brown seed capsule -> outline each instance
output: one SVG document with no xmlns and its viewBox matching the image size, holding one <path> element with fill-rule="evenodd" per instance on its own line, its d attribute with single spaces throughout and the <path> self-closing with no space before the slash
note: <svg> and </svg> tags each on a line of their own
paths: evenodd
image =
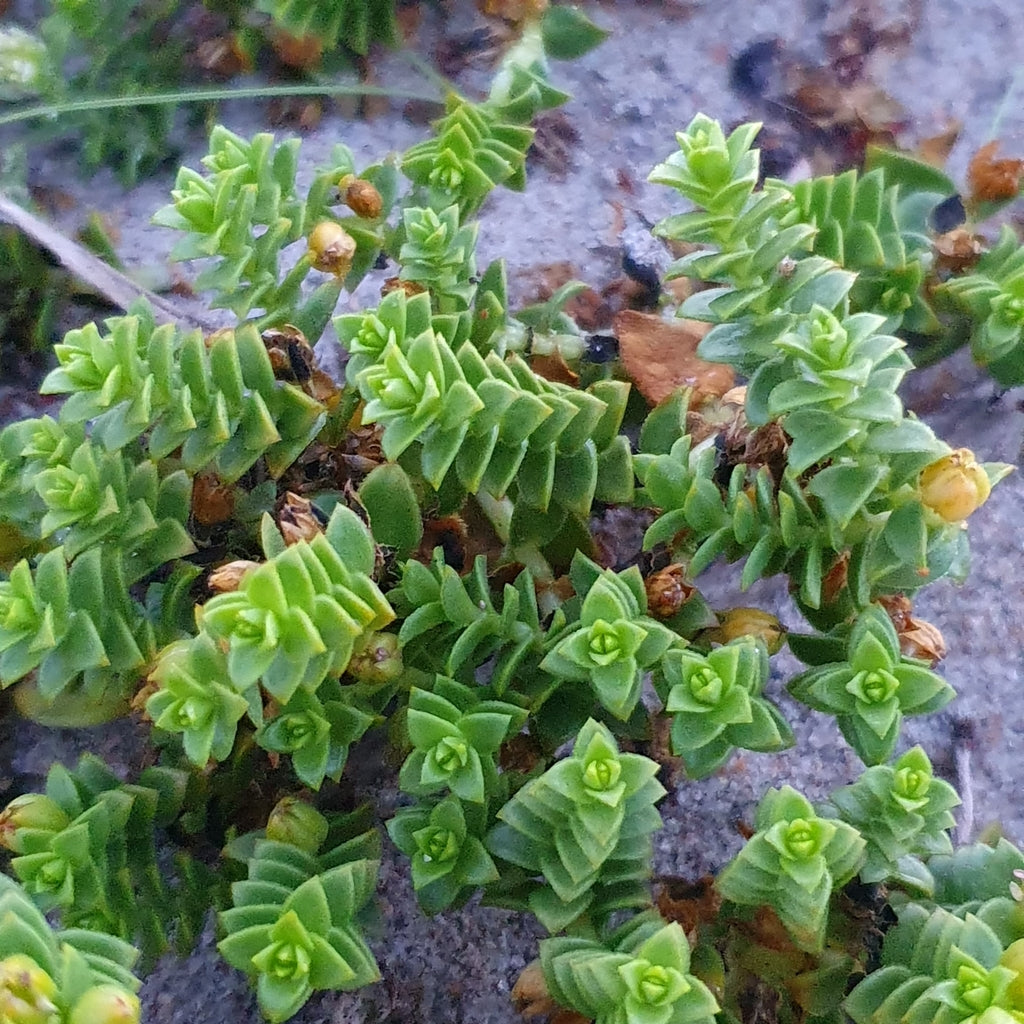
<svg viewBox="0 0 1024 1024">
<path fill-rule="evenodd" d="M 371 182 L 350 174 L 343 177 L 339 185 L 345 203 L 357 216 L 367 219 L 376 219 L 381 215 L 383 207 L 383 200 L 378 190 Z"/>
<path fill-rule="evenodd" d="M 310 541 L 323 531 L 323 526 L 311 502 L 299 495 L 289 491 L 286 495 L 284 503 L 278 515 L 277 520 L 286 544 L 290 545 L 300 541 Z"/>
<path fill-rule="evenodd" d="M 991 491 L 991 486 L 984 468 L 978 464 L 973 453 L 968 449 L 958 449 L 926 467 L 920 477 L 921 502 L 948 523 L 957 523 L 965 519 L 986 501 Z"/>
<path fill-rule="evenodd" d="M 650 614 L 663 620 L 672 617 L 692 595 L 696 588 L 686 582 L 686 570 L 682 564 L 676 563 L 653 573 L 644 580 Z"/>
<path fill-rule="evenodd" d="M 898 637 L 901 652 L 904 656 L 930 662 L 932 667 L 945 657 L 947 650 L 944 639 L 938 628 L 925 620 L 915 618 L 912 614 L 912 603 L 902 594 L 882 597 L 878 601 L 885 609 L 893 623 Z"/>
<path fill-rule="evenodd" d="M 234 560 L 215 569 L 210 575 L 207 581 L 208 588 L 216 594 L 230 592 L 237 590 L 241 583 L 242 579 L 249 570 L 258 567 L 258 562 L 246 560 Z"/>
<path fill-rule="evenodd" d="M 314 268 L 323 272 L 332 274 L 338 278 L 348 275 L 357 247 L 356 243 L 340 224 L 332 221 L 321 221 L 310 234 L 308 242 L 310 259 Z"/>
</svg>

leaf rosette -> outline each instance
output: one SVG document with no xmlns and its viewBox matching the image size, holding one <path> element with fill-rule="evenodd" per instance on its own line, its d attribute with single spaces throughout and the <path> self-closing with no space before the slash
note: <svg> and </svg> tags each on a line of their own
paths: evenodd
<svg viewBox="0 0 1024 1024">
<path fill-rule="evenodd" d="M 479 887 L 498 879 L 498 870 L 480 839 L 485 821 L 482 804 L 464 804 L 454 795 L 450 795 L 432 807 L 424 806 L 400 809 L 387 826 L 392 841 L 410 858 L 413 884 L 420 905 L 428 915 L 460 905 Z"/>
<path fill-rule="evenodd" d="M 673 648 L 662 657 L 655 685 L 665 696 L 665 709 L 672 717 L 671 736 L 674 753 L 682 757 L 692 778 L 705 777 L 724 764 L 735 748 L 775 752 L 793 744 L 792 731 L 776 708 L 761 696 L 769 671 L 767 650 L 762 642 L 747 637 L 737 639 L 705 655 L 691 649 Z"/>
<path fill-rule="evenodd" d="M 852 785 L 837 790 L 829 797 L 828 810 L 857 828 L 867 843 L 866 860 L 858 872 L 862 881 L 872 883 L 895 878 L 930 895 L 934 886 L 931 874 L 918 858 L 952 854 L 949 832 L 956 822 L 950 810 L 961 802 L 951 785 L 933 775 L 931 763 L 921 747 L 916 746 L 901 756 L 892 766 L 880 765 L 867 768 Z"/>
<path fill-rule="evenodd" d="M 710 1024 L 720 1007 L 709 989 L 690 972 L 690 949 L 685 933 L 678 923 L 666 924 L 654 913 L 640 915 L 609 936 L 606 944 L 590 939 L 560 937 L 541 941 L 540 960 L 548 990 L 559 1003 L 600 1024 Z"/>
<path fill-rule="evenodd" d="M 590 585 L 583 598 L 579 622 L 556 636 L 553 645 L 541 663 L 541 669 L 559 678 L 589 683 L 602 705 L 623 721 L 627 719 L 638 702 L 644 671 L 654 665 L 679 637 L 672 630 L 646 615 L 646 595 L 641 586 L 639 591 L 611 570 L 605 570 Z"/>
<path fill-rule="evenodd" d="M 482 804 L 494 790 L 497 776 L 494 758 L 503 741 L 523 724 L 527 713 L 514 705 L 499 701 L 481 699 L 475 690 L 440 676 L 435 681 L 434 692 L 413 687 L 409 702 L 407 729 L 413 748 L 400 770 L 399 783 L 404 791 L 416 795 L 428 795 L 446 788 L 465 801 Z"/>
<path fill-rule="evenodd" d="M 210 759 L 220 762 L 229 758 L 235 740 L 238 722 L 251 709 L 248 700 L 222 681 L 228 678 L 226 659 L 220 648 L 207 636 L 191 640 L 178 641 L 165 649 L 149 678 L 159 688 L 146 701 L 146 713 L 158 729 L 180 735 L 186 755 L 195 765 L 205 766 Z"/>
<path fill-rule="evenodd" d="M 621 753 L 608 728 L 591 719 L 579 731 L 571 754 L 522 787 L 498 813 L 499 824 L 488 833 L 487 844 L 492 854 L 545 878 L 546 887 L 528 886 L 522 900 L 551 932 L 559 931 L 588 909 L 592 917 L 601 917 L 613 909 L 649 904 L 645 883 L 650 871 L 650 834 L 662 824 L 653 806 L 666 792 L 654 777 L 658 765 L 642 755 Z"/>
<path fill-rule="evenodd" d="M 892 622 L 881 608 L 873 605 L 859 616 L 848 636 L 846 662 L 821 665 L 792 678 L 787 688 L 795 698 L 817 710 L 834 714 L 844 736 L 866 764 L 875 765 L 887 760 L 893 753 L 904 714 L 927 714 L 942 707 L 955 695 L 953 689 L 924 663 L 901 656 L 898 637 Z"/>
<path fill-rule="evenodd" d="M 762 800 L 757 812 L 757 832 L 716 879 L 716 887 L 724 899 L 743 905 L 767 905 L 773 908 L 798 947 L 811 952 L 820 951 L 823 945 L 829 902 L 833 890 L 843 885 L 856 873 L 864 859 L 865 841 L 851 824 L 818 818 L 808 800 L 788 785 L 778 789 L 771 789 Z"/>
</svg>

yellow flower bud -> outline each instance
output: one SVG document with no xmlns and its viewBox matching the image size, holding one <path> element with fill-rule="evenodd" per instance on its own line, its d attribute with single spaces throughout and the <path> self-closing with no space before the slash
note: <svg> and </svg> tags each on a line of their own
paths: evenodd
<svg viewBox="0 0 1024 1024">
<path fill-rule="evenodd" d="M 316 269 L 326 273 L 330 273 L 337 277 L 343 277 L 348 274 L 357 248 L 355 240 L 348 234 L 340 224 L 332 221 L 321 221 L 311 232 L 308 239 L 309 253 L 312 265 Z"/>
<path fill-rule="evenodd" d="M 18 829 L 42 830 L 56 832 L 63 830 L 70 822 L 69 817 L 55 801 L 43 794 L 27 793 L 14 799 L 0 813 L 0 846 L 18 854 L 25 853 L 17 836 Z"/>
<path fill-rule="evenodd" d="M 68 1024 L 139 1024 L 141 1011 L 139 999 L 133 994 L 114 984 L 105 984 L 95 986 L 85 992 L 75 1004 L 68 1020 Z"/>
<path fill-rule="evenodd" d="M 0 1020 L 6 1024 L 50 1024 L 57 1019 L 58 1010 L 52 999 L 56 992 L 56 986 L 52 978 L 33 959 L 23 954 L 14 954 L 0 961 Z"/>
<path fill-rule="evenodd" d="M 956 523 L 965 519 L 985 502 L 990 494 L 991 486 L 984 468 L 978 464 L 973 453 L 968 449 L 958 449 L 929 465 L 922 472 L 920 478 L 920 491 L 922 503 L 948 523 Z"/>
<path fill-rule="evenodd" d="M 749 607 L 737 607 L 719 613 L 720 626 L 710 633 L 712 640 L 724 644 L 746 636 L 762 639 L 770 654 L 776 654 L 781 648 L 785 639 L 785 633 L 777 617 L 757 608 Z"/>
</svg>

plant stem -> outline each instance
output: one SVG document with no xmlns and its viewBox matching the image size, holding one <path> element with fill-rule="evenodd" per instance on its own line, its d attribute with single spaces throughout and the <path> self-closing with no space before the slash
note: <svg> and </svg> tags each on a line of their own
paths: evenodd
<svg viewBox="0 0 1024 1024">
<path fill-rule="evenodd" d="M 114 109 L 130 106 L 171 105 L 241 99 L 257 99 L 281 96 L 336 95 L 380 96 L 401 99 L 411 99 L 440 103 L 438 96 L 413 89 L 388 88 L 366 85 L 323 84 L 241 87 L 186 90 L 127 96 L 102 96 L 57 103 L 42 103 L 0 116 L 0 126 L 44 118 L 55 118 L 68 114 L 86 111 Z"/>
</svg>

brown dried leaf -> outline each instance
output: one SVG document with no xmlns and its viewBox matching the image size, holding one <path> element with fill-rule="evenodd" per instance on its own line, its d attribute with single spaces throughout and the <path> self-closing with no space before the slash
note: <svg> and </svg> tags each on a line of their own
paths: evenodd
<svg viewBox="0 0 1024 1024">
<path fill-rule="evenodd" d="M 539 959 L 530 963 L 522 970 L 513 987 L 511 994 L 511 999 L 516 1010 L 523 1016 L 535 1016 L 552 1014 L 558 1007 L 548 991 Z"/>
<path fill-rule="evenodd" d="M 1024 161 L 1017 159 L 996 159 L 995 154 L 1000 144 L 998 140 L 992 140 L 980 148 L 971 159 L 968 169 L 968 180 L 971 191 L 970 198 L 972 202 L 997 201 L 1012 199 L 1017 195 L 1020 189 L 1021 176 L 1024 172 Z"/>
<path fill-rule="evenodd" d="M 535 354 L 531 356 L 530 365 L 534 372 L 550 381 L 561 383 L 574 387 L 578 384 L 579 376 L 568 366 L 560 352 L 556 351 L 548 355 L 539 355 Z"/>
<path fill-rule="evenodd" d="M 477 0 L 477 6 L 483 15 L 497 17 L 514 22 L 519 22 L 529 18 L 539 17 L 548 7 L 548 0 Z"/>
<path fill-rule="evenodd" d="M 696 406 L 709 396 L 719 397 L 734 386 L 733 370 L 722 364 L 711 363 L 696 357 L 696 346 L 710 328 L 709 324 L 691 320 L 666 321 L 660 316 L 626 310 L 616 316 L 614 326 L 619 342 L 621 360 L 626 371 L 650 405 L 657 405 L 680 387 L 689 387 L 693 392 L 692 400 Z"/>
<path fill-rule="evenodd" d="M 935 238 L 933 244 L 937 257 L 936 270 L 944 269 L 956 273 L 962 273 L 977 263 L 983 252 L 983 246 L 980 238 L 962 227 L 960 227 Z"/>
<path fill-rule="evenodd" d="M 721 898 L 716 889 L 712 875 L 706 875 L 692 883 L 678 878 L 664 879 L 656 894 L 656 905 L 665 921 L 679 923 L 688 935 L 702 924 L 711 924 L 717 919 L 721 905 Z"/>
<path fill-rule="evenodd" d="M 314 34 L 296 36 L 282 30 L 274 30 L 269 37 L 269 42 L 279 60 L 286 66 L 302 71 L 310 71 L 318 69 L 322 63 L 323 47 L 321 40 Z"/>
<path fill-rule="evenodd" d="M 214 526 L 229 520 L 233 513 L 235 498 L 235 487 L 222 483 L 216 473 L 206 472 L 196 476 L 193 483 L 192 498 L 192 516 L 196 523 L 206 526 Z"/>
<path fill-rule="evenodd" d="M 943 131 L 921 141 L 917 148 L 916 157 L 940 169 L 945 167 L 951 152 L 959 138 L 963 125 L 959 119 L 952 119 Z"/>
</svg>

